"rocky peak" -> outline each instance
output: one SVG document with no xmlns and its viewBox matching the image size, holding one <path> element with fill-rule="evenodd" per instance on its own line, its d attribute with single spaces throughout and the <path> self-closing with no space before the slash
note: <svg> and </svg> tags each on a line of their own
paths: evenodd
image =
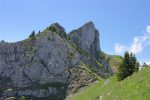
<svg viewBox="0 0 150 100">
<path fill-rule="evenodd" d="M 94 24 L 92 23 L 94 22 L 89 21 L 91 22 L 89 22 L 85 24 L 79 28 L 75 30 L 73 30 L 73 31 L 69 33 L 70 38 L 77 46 L 79 48 L 86 51 L 91 52 L 93 56 L 97 58 L 97 54 L 100 50 L 99 34 L 98 30 L 96 29 Z"/>
<path fill-rule="evenodd" d="M 60 36 L 65 38 L 66 36 L 66 32 L 64 28 L 60 25 L 58 23 L 55 23 L 51 24 L 52 25 L 48 28 L 51 29 L 53 31 L 54 31 L 60 35 Z"/>
</svg>

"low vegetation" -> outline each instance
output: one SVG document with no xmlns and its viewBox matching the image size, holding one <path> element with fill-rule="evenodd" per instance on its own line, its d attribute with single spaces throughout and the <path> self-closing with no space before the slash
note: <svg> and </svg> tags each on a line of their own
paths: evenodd
<svg viewBox="0 0 150 100">
<path fill-rule="evenodd" d="M 150 92 L 150 74 L 150 68 L 144 68 L 140 71 L 135 73 L 131 76 L 130 76 L 125 79 L 121 81 L 119 81 L 117 80 L 117 76 L 113 76 L 107 79 L 102 81 L 102 80 L 96 83 L 93 83 L 91 86 L 87 87 L 81 91 L 73 95 L 72 96 L 71 100 L 149 100 L 150 98 L 149 92 Z"/>
<path fill-rule="evenodd" d="M 102 78 L 95 73 L 89 68 L 91 67 L 82 62 L 80 62 L 80 68 L 81 68 L 85 70 L 89 73 L 93 75 L 98 79 L 96 80 L 104 80 Z"/>
<path fill-rule="evenodd" d="M 117 55 L 109 55 L 105 53 L 103 51 L 99 52 L 99 59 L 100 57 L 99 62 L 105 61 L 108 62 L 108 63 L 112 70 L 115 75 L 118 71 L 119 67 L 121 64 L 123 60 L 123 58 L 121 56 Z"/>
<path fill-rule="evenodd" d="M 68 50 L 67 53 L 67 57 L 70 61 L 73 57 L 74 59 L 74 53 Z"/>
<path fill-rule="evenodd" d="M 48 26 L 48 29 L 54 32 L 56 32 L 56 28 L 54 26 L 50 26 L 49 28 Z"/>
<path fill-rule="evenodd" d="M 117 55 L 112 55 L 114 56 L 109 56 L 109 58 L 108 62 L 112 69 L 113 73 L 117 73 L 119 68 L 119 67 L 121 64 L 123 60 L 123 58 L 122 57 Z"/>
</svg>

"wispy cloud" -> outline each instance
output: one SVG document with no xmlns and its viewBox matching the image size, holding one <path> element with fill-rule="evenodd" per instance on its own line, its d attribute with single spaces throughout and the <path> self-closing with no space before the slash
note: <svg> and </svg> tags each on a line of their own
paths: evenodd
<svg viewBox="0 0 150 100">
<path fill-rule="evenodd" d="M 120 54 L 124 52 L 128 49 L 127 47 L 118 43 L 116 44 L 115 45 L 115 52 L 116 54 Z"/>
<path fill-rule="evenodd" d="M 134 37 L 133 40 L 132 44 L 128 46 L 120 44 L 119 43 L 115 44 L 115 47 L 114 47 L 116 55 L 117 54 L 121 54 L 125 52 L 126 51 L 132 52 L 136 54 L 141 53 L 143 51 L 144 47 L 149 46 L 150 44 L 150 26 L 147 26 L 146 29 L 145 34 L 142 34 L 144 35 Z"/>
<path fill-rule="evenodd" d="M 140 36 L 134 37 L 134 38 L 133 42 L 130 48 L 129 47 L 129 51 L 135 53 L 135 54 L 140 53 L 142 52 L 145 46 L 150 45 L 148 43 L 150 40 L 150 33 L 149 35 L 147 34 L 142 35 L 144 36 Z"/>
</svg>

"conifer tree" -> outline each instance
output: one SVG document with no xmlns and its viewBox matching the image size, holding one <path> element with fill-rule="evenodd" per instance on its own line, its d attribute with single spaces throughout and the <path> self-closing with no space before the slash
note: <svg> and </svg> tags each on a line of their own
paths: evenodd
<svg viewBox="0 0 150 100">
<path fill-rule="evenodd" d="M 119 69 L 117 74 L 118 80 L 122 80 L 127 77 L 133 74 L 133 72 L 134 72 L 138 71 L 139 65 L 137 62 L 135 55 L 135 54 L 127 52 L 125 52 L 122 64 L 119 66 Z"/>
<path fill-rule="evenodd" d="M 34 39 L 35 37 L 35 31 L 31 31 L 33 32 L 29 35 L 29 38 Z"/>
</svg>

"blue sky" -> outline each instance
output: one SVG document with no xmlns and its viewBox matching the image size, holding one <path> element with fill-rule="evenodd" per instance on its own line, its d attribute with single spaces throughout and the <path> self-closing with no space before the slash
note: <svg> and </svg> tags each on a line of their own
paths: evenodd
<svg viewBox="0 0 150 100">
<path fill-rule="evenodd" d="M 150 53 L 149 55 L 150 47 L 150 31 L 149 33 L 150 25 L 150 0 L 0 0 L 0 40 L 4 39 L 3 40 L 11 42 L 19 41 L 28 37 L 32 30 L 39 31 L 37 30 L 42 30 L 51 24 L 55 22 L 59 22 L 66 30 L 68 32 L 79 27 L 88 21 L 93 21 L 96 27 L 100 32 L 100 42 L 102 50 L 109 54 L 123 54 L 124 50 L 128 50 L 136 53 L 138 60 L 143 61 L 150 61 Z"/>
</svg>

